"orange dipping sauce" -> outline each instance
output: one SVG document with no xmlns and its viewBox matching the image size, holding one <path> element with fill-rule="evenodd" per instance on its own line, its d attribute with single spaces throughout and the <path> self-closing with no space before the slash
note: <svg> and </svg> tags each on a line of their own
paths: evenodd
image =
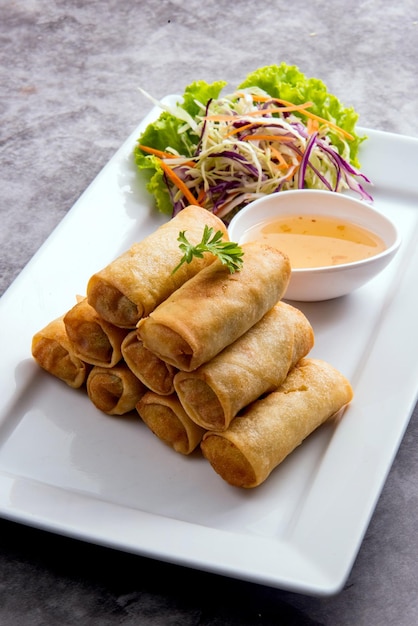
<svg viewBox="0 0 418 626">
<path fill-rule="evenodd" d="M 374 233 L 353 223 L 336 218 L 319 215 L 299 215 L 295 214 L 281 217 L 259 223 L 247 230 L 240 243 L 256 240 L 261 241 L 286 253 L 289 257 L 292 268 L 310 268 L 341 265 L 368 258 L 376 255 L 387 249 L 384 241 Z"/>
</svg>

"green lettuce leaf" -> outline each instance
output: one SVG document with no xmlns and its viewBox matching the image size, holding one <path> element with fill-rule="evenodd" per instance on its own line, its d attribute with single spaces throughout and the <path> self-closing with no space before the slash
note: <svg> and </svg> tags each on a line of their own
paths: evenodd
<svg viewBox="0 0 418 626">
<path fill-rule="evenodd" d="M 200 102 L 204 107 L 210 99 L 215 99 L 219 98 L 221 91 L 228 84 L 224 81 L 219 81 L 209 84 L 204 81 L 195 81 L 185 89 L 182 106 L 190 115 L 194 116 L 199 113 L 199 107 L 196 103 L 196 101 Z"/>
</svg>

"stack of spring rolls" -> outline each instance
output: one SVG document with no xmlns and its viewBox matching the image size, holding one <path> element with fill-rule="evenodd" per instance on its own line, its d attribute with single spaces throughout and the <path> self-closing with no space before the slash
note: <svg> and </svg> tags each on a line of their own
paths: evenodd
<svg viewBox="0 0 418 626">
<path fill-rule="evenodd" d="M 135 411 L 158 438 L 179 453 L 187 455 L 199 448 L 216 472 L 231 485 L 248 488 L 260 485 L 269 475 L 304 439 L 324 422 L 341 413 L 352 398 L 353 392 L 348 380 L 330 364 L 307 356 L 314 344 L 313 328 L 301 311 L 283 301 L 291 271 L 289 260 L 283 253 L 260 242 L 243 243 L 243 267 L 234 274 L 209 252 L 174 271 L 182 256 L 177 239 L 183 230 L 192 246 L 200 242 L 206 225 L 228 237 L 226 226 L 215 215 L 197 206 L 189 206 L 90 278 L 85 296 L 79 297 L 71 309 L 33 336 L 32 355 L 41 367 L 74 388 L 85 388 L 90 399 L 97 408 L 109 415 L 123 415 Z"/>
</svg>

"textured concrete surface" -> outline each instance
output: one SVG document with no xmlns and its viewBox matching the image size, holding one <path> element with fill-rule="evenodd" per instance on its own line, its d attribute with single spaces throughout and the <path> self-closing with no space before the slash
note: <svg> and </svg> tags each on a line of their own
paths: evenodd
<svg viewBox="0 0 418 626">
<path fill-rule="evenodd" d="M 347 106 L 353 105 L 359 113 L 362 126 L 418 137 L 418 6 L 415 0 L 340 2 L 296 0 L 292 3 L 247 1 L 231 3 L 190 0 L 159 1 L 3 0 L 0 6 L 0 155 L 0 293 L 4 292 L 91 181 L 151 107 L 137 91 L 139 85 L 157 97 L 179 92 L 194 79 L 225 79 L 234 86 L 256 67 L 282 61 L 299 66 L 307 75 L 320 77 Z M 418 439 L 418 416 L 415 412 L 389 475 L 350 576 L 342 592 L 331 598 L 311 598 L 190 570 L 86 544 L 0 520 L 0 623 L 37 626 L 89 624 L 229 626 L 257 625 L 408 626 L 418 622 L 418 504 L 416 443 Z"/>
</svg>

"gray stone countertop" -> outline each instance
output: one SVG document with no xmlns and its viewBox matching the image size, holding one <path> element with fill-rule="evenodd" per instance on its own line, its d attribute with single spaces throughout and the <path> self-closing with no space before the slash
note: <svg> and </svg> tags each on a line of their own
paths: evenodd
<svg viewBox="0 0 418 626">
<path fill-rule="evenodd" d="M 416 0 L 341 2 L 295 0 L 291 3 L 247 1 L 231 3 L 193 0 L 150 1 L 4 0 L 0 7 L 0 105 L 1 109 L 0 294 L 5 291 L 98 173 L 151 107 L 136 89 L 139 85 L 157 97 L 179 92 L 194 79 L 225 80 L 234 86 L 255 68 L 283 61 L 297 65 L 306 75 L 320 77 L 345 105 L 354 107 L 360 113 L 359 125 L 418 138 L 418 5 Z M 112 624 L 252 625 L 407 626 L 418 623 L 418 465 L 416 449 L 418 438 L 418 413 L 414 412 L 347 582 L 340 594 L 327 598 L 313 598 L 138 557 L 4 520 L 0 521 L 0 623 L 38 626 Z"/>
</svg>

